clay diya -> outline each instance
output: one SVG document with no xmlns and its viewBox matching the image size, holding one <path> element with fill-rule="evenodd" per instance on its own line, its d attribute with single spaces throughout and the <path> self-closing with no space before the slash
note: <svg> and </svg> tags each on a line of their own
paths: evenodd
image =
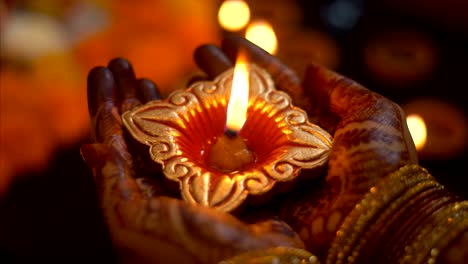
<svg viewBox="0 0 468 264">
<path fill-rule="evenodd" d="M 167 99 L 153 101 L 122 114 L 124 124 L 134 138 L 140 142 L 149 146 L 150 155 L 154 161 L 161 164 L 166 178 L 179 182 L 181 195 L 184 200 L 190 203 L 205 205 L 224 211 L 232 211 L 242 204 L 248 195 L 260 195 L 270 191 L 276 183 L 295 180 L 302 168 L 310 169 L 323 166 L 327 162 L 332 144 L 332 137 L 324 130 L 318 126 L 309 122 L 306 112 L 292 105 L 289 95 L 276 89 L 273 80 L 265 70 L 253 64 L 238 61 L 235 68 L 227 70 L 212 81 L 197 82 L 185 90 L 174 91 Z"/>
</svg>

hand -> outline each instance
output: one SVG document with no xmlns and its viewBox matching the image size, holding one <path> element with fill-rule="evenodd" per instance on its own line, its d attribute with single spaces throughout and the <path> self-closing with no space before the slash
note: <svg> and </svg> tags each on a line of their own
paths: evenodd
<svg viewBox="0 0 468 264">
<path fill-rule="evenodd" d="M 123 262 L 140 263 L 153 262 L 174 263 L 213 263 L 248 250 L 263 249 L 280 246 L 303 248 L 303 244 L 295 233 L 283 222 L 275 220 L 268 220 L 252 224 L 243 223 L 232 215 L 201 206 L 190 205 L 180 200 L 164 196 L 166 193 L 161 182 L 151 186 L 143 179 L 150 173 L 155 173 L 154 169 L 148 167 L 134 142 L 127 140 L 122 128 L 121 113 L 150 100 L 160 99 L 156 86 L 151 81 L 144 79 L 136 79 L 131 65 L 124 59 L 114 59 L 105 67 L 97 67 L 91 70 L 88 77 L 88 102 L 91 121 L 93 144 L 83 145 L 81 151 L 83 158 L 95 177 L 102 207 L 112 239 Z"/>
<path fill-rule="evenodd" d="M 278 88 L 287 92 L 291 95 L 295 104 L 307 110 L 311 119 L 334 135 L 334 141 L 326 178 L 322 184 L 305 186 L 303 190 L 282 205 L 282 218 L 298 232 L 305 243 L 308 250 L 315 254 L 321 255 L 325 254 L 343 219 L 363 196 L 378 180 L 406 164 L 417 163 L 417 154 L 408 129 L 404 113 L 399 106 L 386 98 L 367 89 L 347 78 L 319 66 L 310 65 L 305 74 L 305 79 L 302 83 L 294 72 L 277 59 L 243 38 L 232 37 L 224 40 L 220 48 L 209 44 L 201 47 L 195 52 L 195 59 L 200 68 L 204 70 L 211 78 L 231 66 L 240 50 L 247 54 L 249 60 L 266 69 L 272 76 Z"/>
</svg>

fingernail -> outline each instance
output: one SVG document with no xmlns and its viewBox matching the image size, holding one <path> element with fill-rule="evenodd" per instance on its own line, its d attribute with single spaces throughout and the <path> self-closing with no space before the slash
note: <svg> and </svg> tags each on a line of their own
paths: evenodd
<svg viewBox="0 0 468 264">
<path fill-rule="evenodd" d="M 120 57 L 119 57 L 112 59 L 108 64 L 108 68 L 112 71 L 120 72 L 120 73 L 124 72 L 128 72 L 133 71 L 132 66 L 128 60 L 124 58 Z"/>
</svg>

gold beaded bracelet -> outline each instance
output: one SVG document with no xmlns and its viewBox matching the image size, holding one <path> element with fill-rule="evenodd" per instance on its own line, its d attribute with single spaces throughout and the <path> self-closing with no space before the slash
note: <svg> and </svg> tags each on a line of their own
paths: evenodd
<svg viewBox="0 0 468 264">
<path fill-rule="evenodd" d="M 370 190 L 346 217 L 340 227 L 328 253 L 326 263 L 354 263 L 360 259 L 365 260 L 365 253 L 377 254 L 373 251 L 378 245 L 379 236 L 391 234 L 392 243 L 387 246 L 391 254 L 385 260 L 391 263 L 435 263 L 442 250 L 461 233 L 468 230 L 468 201 L 461 201 L 456 197 L 448 195 L 443 186 L 436 182 L 432 176 L 423 168 L 416 165 L 406 165 L 381 180 L 374 186 Z M 314 264 L 319 263 L 318 258 L 307 251 L 302 249 L 282 247 L 250 251 L 235 256 L 219 263 L 224 264 L 254 263 L 259 264 Z M 404 226 L 399 222 L 407 216 L 412 216 Z M 398 231 L 393 235 L 394 228 Z"/>
<path fill-rule="evenodd" d="M 391 262 L 396 261 L 406 263 L 435 263 L 440 250 L 444 248 L 459 234 L 468 228 L 468 201 L 460 201 L 454 196 L 447 195 L 444 189 L 425 169 L 415 165 L 407 165 L 392 173 L 378 182 L 364 197 L 346 217 L 340 227 L 328 253 L 326 263 L 354 263 L 359 260 L 367 260 L 374 258 L 376 254 L 384 254 L 381 249 L 374 251 L 385 235 L 399 244 L 395 246 L 387 246 L 394 255 L 388 256 L 377 256 Z M 412 214 L 413 222 L 405 223 L 397 222 Z M 402 232 L 401 238 L 396 237 Z"/>
<path fill-rule="evenodd" d="M 266 249 L 249 251 L 235 256 L 227 260 L 219 262 L 219 264 L 321 264 L 316 256 L 305 250 L 296 248 L 282 247 L 275 247 Z"/>
</svg>

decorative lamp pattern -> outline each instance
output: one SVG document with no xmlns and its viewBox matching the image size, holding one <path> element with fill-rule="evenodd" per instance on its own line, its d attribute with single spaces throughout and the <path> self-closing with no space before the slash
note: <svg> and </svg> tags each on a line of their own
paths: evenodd
<svg viewBox="0 0 468 264">
<path fill-rule="evenodd" d="M 332 137 L 324 130 L 315 124 L 309 123 L 307 115 L 303 110 L 292 105 L 289 95 L 275 89 L 273 80 L 267 72 L 256 65 L 249 64 L 250 92 L 246 122 L 237 135 L 244 140 L 249 149 L 254 155 L 255 159 L 241 169 L 227 172 L 211 166 L 207 157 L 215 141 L 224 135 L 225 131 L 227 105 L 229 100 L 233 77 L 233 68 L 221 74 L 213 81 L 197 82 L 187 89 L 174 91 L 166 100 L 153 101 L 122 114 L 123 123 L 135 139 L 144 144 L 150 146 L 150 155 L 154 161 L 161 164 L 166 178 L 179 182 L 182 198 L 189 203 L 200 204 L 216 208 L 222 211 L 231 211 L 238 207 L 249 195 L 258 195 L 266 193 L 278 182 L 290 181 L 296 178 L 302 168 L 310 169 L 324 165 L 327 161 L 332 144 Z"/>
</svg>

